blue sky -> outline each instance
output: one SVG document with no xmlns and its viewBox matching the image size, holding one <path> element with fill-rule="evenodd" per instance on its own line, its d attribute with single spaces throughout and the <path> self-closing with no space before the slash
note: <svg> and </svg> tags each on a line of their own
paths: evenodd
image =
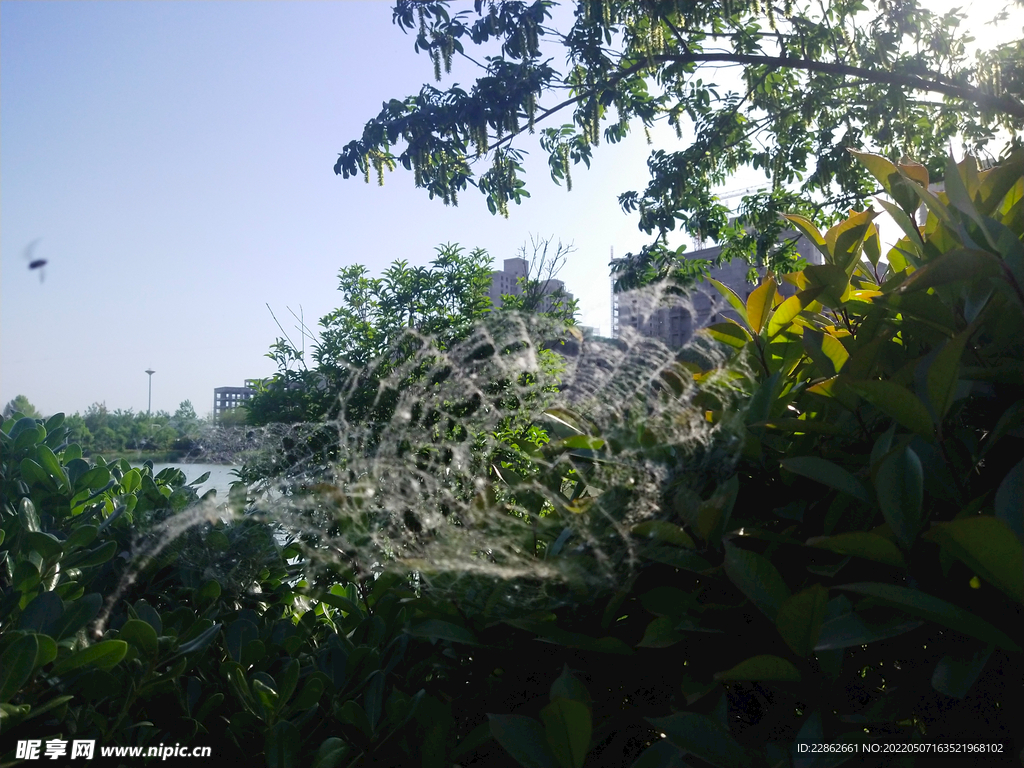
<svg viewBox="0 0 1024 768">
<path fill-rule="evenodd" d="M 340 147 L 357 136 L 386 99 L 413 94 L 431 77 L 431 64 L 391 22 L 391 6 L 381 2 L 307 3 L 42 3 L 5 1 L 0 6 L 0 203 L 3 212 L 0 336 L 0 401 L 23 393 L 44 413 L 81 411 L 96 401 L 113 408 L 147 408 L 147 368 L 153 367 L 153 410 L 171 410 L 189 398 L 201 415 L 212 409 L 212 389 L 274 372 L 265 352 L 279 333 L 266 303 L 291 333 L 294 325 L 286 307 L 313 321 L 337 305 L 336 274 L 341 266 L 362 262 L 378 273 L 397 257 L 425 265 L 445 241 L 486 248 L 497 264 L 510 257 L 533 235 L 552 236 L 577 247 L 561 276 L 582 302 L 582 323 L 610 329 L 608 254 L 639 248 L 645 238 L 616 204 L 616 193 L 645 184 L 647 147 L 642 136 L 601 151 L 594 170 L 579 176 L 571 194 L 550 182 L 539 148 L 532 144 L 529 184 L 533 197 L 504 220 L 490 215 L 475 190 L 468 190 L 459 208 L 448 208 L 414 187 L 409 174 L 391 174 L 383 188 L 335 176 L 332 167 Z M 48 259 L 44 282 L 28 270 L 22 251 L 38 237 L 34 257 Z"/>
<path fill-rule="evenodd" d="M 379 274 L 394 258 L 425 265 L 446 241 L 487 249 L 498 267 L 535 234 L 574 243 L 576 249 L 560 276 L 581 302 L 581 322 L 609 333 L 610 319 L 608 256 L 638 249 L 647 239 L 617 206 L 617 193 L 645 186 L 648 148 L 641 131 L 619 145 L 598 147 L 592 170 L 577 169 L 571 194 L 551 182 L 539 146 L 526 139 L 529 199 L 506 220 L 490 215 L 477 192 L 467 189 L 458 208 L 448 208 L 414 187 L 410 173 L 391 174 L 383 188 L 335 176 L 332 167 L 338 152 L 389 99 L 413 94 L 433 76 L 429 59 L 415 54 L 412 39 L 391 24 L 391 6 L 383 2 L 39 2 L 3 0 L 0 11 L 0 405 L 23 393 L 44 413 L 82 411 L 94 402 L 143 411 L 147 406 L 147 368 L 153 368 L 153 410 L 172 410 L 189 398 L 201 415 L 212 411 L 212 389 L 273 373 L 273 363 L 263 356 L 279 332 L 267 304 L 290 333 L 295 333 L 289 307 L 311 324 L 337 305 L 336 276 L 340 267 L 360 262 Z M 34 257 L 48 259 L 44 282 L 27 269 L 23 250 L 38 237 Z M 453 78 L 468 85 L 474 72 L 463 62 Z M 736 179 L 737 189 L 760 179 Z"/>
</svg>

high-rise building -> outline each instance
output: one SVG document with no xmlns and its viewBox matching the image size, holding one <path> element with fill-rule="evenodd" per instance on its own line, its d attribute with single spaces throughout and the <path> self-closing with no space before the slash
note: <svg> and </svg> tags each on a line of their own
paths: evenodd
<svg viewBox="0 0 1024 768">
<path fill-rule="evenodd" d="M 654 306 L 648 293 L 633 291 L 618 293 L 612 292 L 612 336 L 618 339 L 626 327 L 643 336 L 660 339 L 667 347 L 679 347 L 686 343 L 697 329 L 725 320 L 731 313 L 727 307 L 723 309 L 721 297 L 707 281 L 697 283 L 685 302 L 668 306 Z M 756 286 L 747 282 L 748 264 L 739 259 L 709 270 L 708 276 L 728 286 L 745 301 Z M 820 264 L 824 261 L 819 251 L 803 236 L 797 243 L 797 253 L 809 264 Z M 687 253 L 687 258 L 713 261 L 721 255 L 722 246 L 714 246 Z M 796 290 L 787 283 L 780 283 L 780 293 L 789 296 Z M 785 238 L 796 237 L 796 232 L 788 231 L 780 236 Z M 764 276 L 764 268 L 758 268 L 758 275 Z"/>
<path fill-rule="evenodd" d="M 503 305 L 502 294 L 521 295 L 523 290 L 518 280 L 525 279 L 529 276 L 529 265 L 526 259 L 520 258 L 504 259 L 504 270 L 492 272 L 489 294 L 493 307 L 498 308 Z M 542 294 L 546 296 L 561 291 L 565 302 L 571 302 L 573 298 L 572 294 L 566 291 L 563 281 L 555 279 L 550 279 L 543 282 L 542 287 Z M 540 307 L 541 311 L 549 311 L 553 308 L 551 299 L 545 299 Z"/>
</svg>

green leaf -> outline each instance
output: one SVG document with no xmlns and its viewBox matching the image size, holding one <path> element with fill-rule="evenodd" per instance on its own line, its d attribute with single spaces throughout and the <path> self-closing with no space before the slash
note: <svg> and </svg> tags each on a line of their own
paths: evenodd
<svg viewBox="0 0 1024 768">
<path fill-rule="evenodd" d="M 134 468 L 124 474 L 120 483 L 121 487 L 122 493 L 126 495 L 131 495 L 141 488 L 142 482 L 142 478 L 141 474 L 138 470 Z"/>
<path fill-rule="evenodd" d="M 731 307 L 736 311 L 743 322 L 749 330 L 750 326 L 746 308 L 741 298 L 730 288 L 724 284 L 712 278 L 708 278 L 708 282 L 712 285 L 719 294 L 723 296 Z"/>
<path fill-rule="evenodd" d="M 58 650 L 57 645 L 53 638 L 45 634 L 38 634 L 37 632 L 36 637 L 38 645 L 38 651 L 35 663 L 35 669 L 38 669 L 55 660 L 58 654 Z"/>
<path fill-rule="evenodd" d="M 667 740 L 657 740 L 640 755 L 630 768 L 687 768 L 682 758 L 682 753 L 679 748 Z"/>
<path fill-rule="evenodd" d="M 68 478 L 60 462 L 49 447 L 44 444 L 38 446 L 36 450 L 36 457 L 39 463 L 42 467 L 56 482 L 61 492 L 68 492 L 70 489 Z"/>
<path fill-rule="evenodd" d="M 649 623 L 642 638 L 636 647 L 653 648 L 664 648 L 676 644 L 682 639 L 682 635 L 675 631 L 676 619 L 666 616 L 656 618 Z"/>
<path fill-rule="evenodd" d="M 931 680 L 932 686 L 936 691 L 955 698 L 963 699 L 983 670 L 994 649 L 992 645 L 987 645 L 974 642 L 965 649 L 959 649 L 958 653 L 945 655 L 936 666 Z"/>
<path fill-rule="evenodd" d="M 70 533 L 64 545 L 66 551 L 70 552 L 72 550 L 87 546 L 95 540 L 98 534 L 98 527 L 94 525 L 77 525 Z"/>
<path fill-rule="evenodd" d="M 759 655 L 745 660 L 727 671 L 717 673 L 713 676 L 716 680 L 733 681 L 768 681 L 801 682 L 801 674 L 792 663 L 780 657 L 772 655 Z"/>
<path fill-rule="evenodd" d="M 52 634 L 58 641 L 73 635 L 83 628 L 97 616 L 103 604 L 103 597 L 97 593 L 89 593 L 71 603 L 54 627 Z"/>
<path fill-rule="evenodd" d="M 857 213 L 853 213 L 844 220 L 832 227 L 825 235 L 826 244 L 832 255 L 832 263 L 843 269 L 848 278 L 852 274 L 856 266 L 864 239 L 867 235 L 873 219 L 879 214 L 871 209 Z"/>
<path fill-rule="evenodd" d="M 287 720 L 278 721 L 267 733 L 264 748 L 267 768 L 294 768 L 300 764 L 301 735 L 297 727 Z"/>
<path fill-rule="evenodd" d="M 917 226 L 911 218 L 903 209 L 884 200 L 878 198 L 878 202 L 904 232 L 918 257 L 922 256 L 924 252 L 924 247 L 920 232 Z M 896 272 L 901 271 L 905 266 L 901 267 L 894 265 Z M 892 261 L 890 258 L 890 263 L 892 266 Z"/>
<path fill-rule="evenodd" d="M 995 497 L 994 506 L 996 517 L 1006 523 L 1020 540 L 1024 541 L 1024 459 L 1011 469 L 1000 484 Z"/>
<path fill-rule="evenodd" d="M 891 381 L 872 380 L 849 382 L 850 387 L 877 408 L 905 427 L 930 440 L 933 439 L 933 425 L 932 418 L 923 402 L 907 389 Z"/>
<path fill-rule="evenodd" d="M 18 628 L 49 634 L 57 627 L 64 612 L 63 602 L 57 594 L 51 591 L 44 591 L 35 597 L 24 609 L 18 622 Z"/>
<path fill-rule="evenodd" d="M 0 657 L 0 702 L 6 703 L 15 695 L 30 678 L 34 669 L 39 650 L 37 636 L 33 634 L 27 634 L 20 637 L 8 646 Z"/>
<path fill-rule="evenodd" d="M 964 331 L 945 343 L 933 360 L 927 371 L 927 386 L 928 398 L 935 413 L 937 424 L 942 422 L 952 404 L 957 387 L 960 362 L 966 344 L 975 329 L 973 324 Z"/>
<path fill-rule="evenodd" d="M 39 519 L 34 505 L 29 498 L 24 497 L 19 501 L 18 512 L 19 520 L 23 529 L 31 532 L 39 530 Z"/>
<path fill-rule="evenodd" d="M 109 470 L 101 465 L 93 468 L 78 478 L 75 484 L 75 490 L 76 492 L 86 489 L 94 490 L 102 488 L 107 485 L 111 478 Z"/>
<path fill-rule="evenodd" d="M 472 631 L 449 622 L 437 619 L 428 619 L 417 624 L 406 630 L 410 635 L 472 645 L 478 645 L 479 641 Z"/>
<path fill-rule="evenodd" d="M 362 615 L 362 612 L 358 605 L 344 597 L 330 593 L 324 593 L 316 597 L 316 599 L 343 611 L 348 614 Z"/>
<path fill-rule="evenodd" d="M 272 715 L 280 707 L 280 699 L 276 690 L 259 678 L 253 678 L 251 686 L 252 694 L 262 707 L 265 719 L 269 719 Z"/>
<path fill-rule="evenodd" d="M 964 248 L 960 248 L 942 254 L 913 273 L 898 289 L 900 293 L 911 293 L 960 281 L 971 282 L 991 277 L 996 277 L 1002 274 L 1001 262 L 997 257 L 985 251 Z"/>
<path fill-rule="evenodd" d="M 790 592 L 779 572 L 769 560 L 758 554 L 727 543 L 724 563 L 726 574 L 742 593 L 749 599 L 771 620 L 775 621 L 781 607 L 790 596 Z"/>
<path fill-rule="evenodd" d="M 708 499 L 700 504 L 693 527 L 697 534 L 705 541 L 717 548 L 719 542 L 727 527 L 733 511 L 739 490 L 739 481 L 738 476 L 734 474 L 716 488 L 715 493 Z"/>
<path fill-rule="evenodd" d="M 781 636 L 797 656 L 806 657 L 810 655 L 818 641 L 820 630 L 825 617 L 828 600 L 828 590 L 820 584 L 816 584 L 787 599 L 781 606 L 776 617 L 776 625 Z"/>
<path fill-rule="evenodd" d="M 631 529 L 632 535 L 665 544 L 673 545 L 690 549 L 695 549 L 696 545 L 691 537 L 680 527 L 665 521 L 653 520 L 634 525 Z"/>
<path fill-rule="evenodd" d="M 57 664 L 53 669 L 52 673 L 59 676 L 84 666 L 93 666 L 103 670 L 109 670 L 118 664 L 128 651 L 128 644 L 122 640 L 104 640 L 86 647 L 74 653 Z"/>
<path fill-rule="evenodd" d="M 209 478 L 211 473 L 209 472 L 205 472 L 197 478 L 188 483 L 189 486 L 199 486 L 206 482 Z"/>
<path fill-rule="evenodd" d="M 906 563 L 899 549 L 889 540 L 876 534 L 865 532 L 850 532 L 828 537 L 818 537 L 807 540 L 808 545 L 829 550 L 840 554 L 856 556 L 893 566 L 905 569 Z"/>
<path fill-rule="evenodd" d="M 560 697 L 552 700 L 540 713 L 548 744 L 562 768 L 582 768 L 589 750 L 592 728 L 590 711 L 586 705 L 577 701 Z"/>
<path fill-rule="evenodd" d="M 297 712 L 302 712 L 308 710 L 317 704 L 324 690 L 324 682 L 318 677 L 313 677 L 308 680 L 291 705 L 292 709 Z"/>
<path fill-rule="evenodd" d="M 34 531 L 25 533 L 23 540 L 28 549 L 34 550 L 47 560 L 61 556 L 63 549 L 63 543 L 58 539 L 54 535 L 40 531 Z"/>
<path fill-rule="evenodd" d="M 524 768 L 560 768 L 560 764 L 548 745 L 544 728 L 539 721 L 524 716 L 510 715 L 498 715 L 488 713 L 491 734 L 500 745 Z"/>
<path fill-rule="evenodd" d="M 863 582 L 834 587 L 876 598 L 912 614 L 1015 653 L 1019 653 L 1023 650 L 1003 632 L 983 619 L 950 603 L 918 590 L 880 583 Z"/>
<path fill-rule="evenodd" d="M 663 718 L 645 718 L 653 727 L 666 735 L 671 742 L 685 751 L 719 768 L 747 768 L 751 763 L 751 758 L 730 733 L 709 717 L 700 713 L 684 711 Z"/>
<path fill-rule="evenodd" d="M 754 334 L 759 334 L 774 305 L 774 300 L 777 294 L 777 285 L 774 279 L 768 278 L 752 291 L 748 297 L 746 305 L 748 323 Z"/>
<path fill-rule="evenodd" d="M 922 525 L 923 484 L 924 478 L 922 465 L 916 453 L 908 446 L 901 450 L 894 451 L 881 462 L 875 478 L 875 490 L 886 522 L 904 548 L 910 549 Z"/>
<path fill-rule="evenodd" d="M 203 650 L 210 644 L 221 629 L 222 624 L 213 624 L 188 641 L 180 645 L 177 649 L 173 658 L 195 652 Z"/>
<path fill-rule="evenodd" d="M 105 563 L 114 557 L 118 545 L 116 541 L 111 540 L 87 552 L 80 552 L 67 559 L 67 566 L 72 567 L 83 568 L 95 566 Z"/>
<path fill-rule="evenodd" d="M 321 743 L 313 762 L 312 768 L 343 768 L 343 762 L 350 752 L 349 746 L 338 737 L 330 737 Z"/>
<path fill-rule="evenodd" d="M 1024 547 L 1006 523 L 998 518 L 987 515 L 977 515 L 934 525 L 926 537 L 935 541 L 967 565 L 981 578 L 990 583 L 1019 603 L 1024 603 Z"/>
<path fill-rule="evenodd" d="M 503 620 L 505 624 L 536 634 L 539 640 L 582 650 L 621 655 L 633 655 L 633 649 L 619 638 L 610 636 L 599 638 L 594 638 L 585 634 L 567 631 L 557 626 L 554 621 L 542 621 L 526 619 L 515 619 L 513 620 Z"/>
<path fill-rule="evenodd" d="M 552 684 L 549 691 L 549 698 L 553 700 L 559 698 L 575 701 L 590 707 L 591 698 L 586 688 L 570 671 L 568 665 L 564 665 L 562 673 Z"/>
<path fill-rule="evenodd" d="M 821 625 L 821 632 L 814 647 L 816 651 L 838 650 L 844 648 L 853 648 L 898 636 L 919 628 L 925 623 L 901 615 L 882 622 L 868 622 L 860 613 L 850 612 L 835 617 Z"/>
<path fill-rule="evenodd" d="M 146 657 L 155 658 L 159 649 L 158 639 L 155 629 L 147 622 L 137 619 L 129 619 L 122 627 L 119 633 L 121 639 L 139 648 Z"/>
<path fill-rule="evenodd" d="M 854 497 L 865 502 L 869 502 L 870 497 L 865 487 L 851 474 L 846 470 L 830 461 L 813 456 L 786 458 L 780 462 L 785 470 L 804 476 Z"/>
</svg>

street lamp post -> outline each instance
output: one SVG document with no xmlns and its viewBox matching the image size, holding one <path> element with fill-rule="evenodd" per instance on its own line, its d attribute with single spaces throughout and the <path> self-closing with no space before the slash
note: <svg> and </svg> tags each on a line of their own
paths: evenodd
<svg viewBox="0 0 1024 768">
<path fill-rule="evenodd" d="M 149 376 L 149 397 L 147 411 L 147 416 L 149 416 L 151 412 L 152 386 L 152 375 L 156 372 L 150 368 L 145 371 Z"/>
</svg>

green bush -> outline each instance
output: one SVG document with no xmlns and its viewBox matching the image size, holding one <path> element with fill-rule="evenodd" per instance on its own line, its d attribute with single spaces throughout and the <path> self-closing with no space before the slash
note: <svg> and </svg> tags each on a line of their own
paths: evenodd
<svg viewBox="0 0 1024 768">
<path fill-rule="evenodd" d="M 730 358 L 718 367 L 676 362 L 616 401 L 618 423 L 600 424 L 558 400 L 557 371 L 496 379 L 488 366 L 517 351 L 500 343 L 450 350 L 481 384 L 478 398 L 457 397 L 451 364 L 388 395 L 389 412 L 405 415 L 353 451 L 332 475 L 319 467 L 285 500 L 247 502 L 240 486 L 224 507 L 197 497 L 181 471 L 86 463 L 64 436 L 61 420 L 10 419 L 3 424 L 0 599 L 0 761 L 10 761 L 16 738 L 97 738 L 102 745 L 208 744 L 221 760 L 240 753 L 254 766 L 661 766 L 838 765 L 852 753 L 803 754 L 800 744 L 1004 743 L 1003 760 L 1017 760 L 1022 664 L 1024 440 L 1024 155 L 988 171 L 949 162 L 944 193 L 931 193 L 921 166 L 861 156 L 896 203 L 883 203 L 907 234 L 882 260 L 873 212 L 855 213 L 823 235 L 799 216 L 791 219 L 823 251 L 825 263 L 782 278 L 798 289 L 784 300 L 772 275 L 744 301 L 717 284 L 737 318 L 707 330 Z M 708 439 L 695 446 L 679 438 L 701 426 Z M 397 449 L 392 462 L 375 476 L 385 444 Z M 923 229 L 911 217 L 921 199 L 930 211 Z"/>
</svg>

